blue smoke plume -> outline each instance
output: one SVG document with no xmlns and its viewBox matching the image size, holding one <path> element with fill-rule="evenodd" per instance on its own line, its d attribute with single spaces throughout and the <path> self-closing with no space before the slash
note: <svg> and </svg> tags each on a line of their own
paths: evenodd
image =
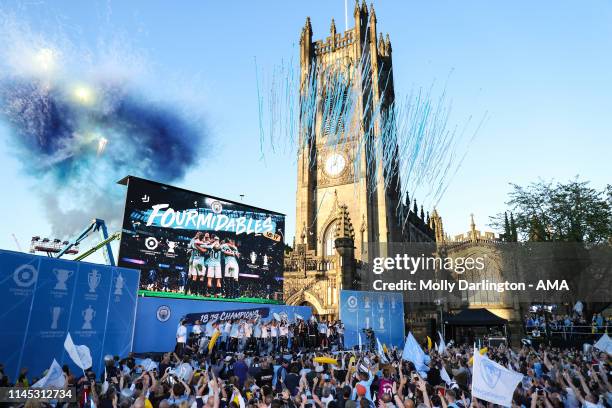
<svg viewBox="0 0 612 408">
<path fill-rule="evenodd" d="M 1 148 L 18 161 L 25 176 L 15 182 L 24 183 L 38 200 L 52 229 L 52 238 L 66 238 L 82 230 L 93 217 L 104 219 L 113 231 L 119 229 L 123 214 L 125 188 L 115 183 L 127 175 L 133 175 L 168 183 L 177 182 L 206 155 L 206 126 L 199 108 L 200 103 L 175 103 L 183 83 L 194 83 L 184 79 L 177 83 L 161 79 L 169 76 L 155 71 L 144 50 L 133 47 L 133 32 L 127 37 L 111 27 L 103 31 L 93 47 L 60 24 L 41 33 L 24 18 L 0 8 L 0 126 Z M 45 234 L 45 230 L 24 232 L 33 235 Z M 41 215 L 35 214 L 32 219 L 39 219 Z"/>
<path fill-rule="evenodd" d="M 200 128 L 171 108 L 145 102 L 142 98 L 118 89 L 104 89 L 100 100 L 94 105 L 84 104 L 71 100 L 69 95 L 62 89 L 45 89 L 35 80 L 15 79 L 0 81 L 0 119 L 9 124 L 21 159 L 28 164 L 27 170 L 35 177 L 51 175 L 61 189 L 64 183 L 69 184 L 80 171 L 86 171 L 91 167 L 99 167 L 97 161 L 107 162 L 113 168 L 135 171 L 141 175 L 159 180 L 171 181 L 183 177 L 187 169 L 196 162 L 204 135 Z"/>
<path fill-rule="evenodd" d="M 62 83 L 51 85 L 36 78 L 15 78 L 0 79 L 0 121 L 8 126 L 14 152 L 24 166 L 25 172 L 31 176 L 46 202 L 44 204 L 54 228 L 54 233 L 62 236 L 76 232 L 92 217 L 106 217 L 110 223 L 121 219 L 122 191 L 114 185 L 117 180 L 128 174 L 169 182 L 182 178 L 188 169 L 197 163 L 205 137 L 202 125 L 171 107 L 146 101 L 144 97 L 124 87 L 110 84 L 91 84 L 71 87 Z M 72 206 L 62 201 L 64 195 L 69 196 Z"/>
</svg>

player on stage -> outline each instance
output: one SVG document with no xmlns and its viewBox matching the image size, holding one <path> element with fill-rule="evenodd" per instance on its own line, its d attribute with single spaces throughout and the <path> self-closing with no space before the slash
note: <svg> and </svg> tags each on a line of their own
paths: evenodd
<svg viewBox="0 0 612 408">
<path fill-rule="evenodd" d="M 250 348 L 252 340 L 253 332 L 253 324 L 251 320 L 248 320 L 244 322 L 244 334 L 243 343 L 241 346 L 241 351 L 246 351 Z"/>
<path fill-rule="evenodd" d="M 230 334 L 232 326 L 230 319 L 223 324 L 223 328 L 221 331 L 224 352 L 229 350 L 230 337 Z"/>
<path fill-rule="evenodd" d="M 335 324 L 335 328 L 337 336 L 337 341 L 339 351 L 340 350 L 344 350 L 344 335 L 345 327 L 341 320 L 337 320 Z"/>
<path fill-rule="evenodd" d="M 278 350 L 279 331 L 278 322 L 275 320 L 273 320 L 270 327 L 270 337 L 272 345 L 272 352 L 277 352 Z"/>
<path fill-rule="evenodd" d="M 256 353 L 259 353 L 260 351 L 262 339 L 262 326 L 261 319 L 258 319 L 254 322 L 253 327 L 253 335 L 254 349 Z"/>
<path fill-rule="evenodd" d="M 184 352 L 187 339 L 187 329 L 185 325 L 185 321 L 181 320 L 177 329 L 176 336 L 176 341 L 175 352 L 181 358 Z"/>
<path fill-rule="evenodd" d="M 328 344 L 328 327 L 326 322 L 322 322 L 318 324 L 319 344 L 318 344 L 321 349 L 323 349 L 327 348 Z"/>
<path fill-rule="evenodd" d="M 269 353 L 270 351 L 269 346 L 270 334 L 269 325 L 266 323 L 262 322 L 261 327 L 261 342 L 262 350 L 264 350 L 264 352 Z"/>
<path fill-rule="evenodd" d="M 307 326 L 308 339 L 308 343 L 307 347 L 314 349 L 316 347 L 317 343 L 317 325 L 316 321 L 313 315 L 313 317 L 310 321 Z"/>
<path fill-rule="evenodd" d="M 294 326 L 294 340 L 295 346 L 297 349 L 301 349 L 305 347 L 306 328 L 303 319 L 298 319 L 298 320 Z"/>
<path fill-rule="evenodd" d="M 284 352 L 288 350 L 288 336 L 289 332 L 288 323 L 284 321 L 280 323 L 279 330 L 279 351 Z"/>
</svg>

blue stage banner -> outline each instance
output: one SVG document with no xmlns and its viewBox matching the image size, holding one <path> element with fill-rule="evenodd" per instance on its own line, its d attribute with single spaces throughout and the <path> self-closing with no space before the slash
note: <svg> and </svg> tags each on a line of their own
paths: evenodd
<svg viewBox="0 0 612 408">
<path fill-rule="evenodd" d="M 293 306 L 252 303 L 220 301 L 207 301 L 171 298 L 151 297 L 140 297 L 138 301 L 133 351 L 138 352 L 165 352 L 174 350 L 176 343 L 176 332 L 181 318 L 187 318 L 188 324 L 193 322 L 197 319 L 204 319 L 221 320 L 237 318 L 246 318 L 258 315 L 265 321 L 272 318 L 273 313 L 286 313 L 290 321 L 294 320 L 296 313 L 308 320 L 312 314 L 311 308 L 306 306 Z"/>
<path fill-rule="evenodd" d="M 365 347 L 366 337 L 362 331 L 366 328 L 372 328 L 380 342 L 390 347 L 394 346 L 402 347 L 404 343 L 404 315 L 403 298 L 402 293 L 386 292 L 353 291 L 342 290 L 340 294 L 340 317 L 345 326 L 345 346 L 349 348 L 359 344 L 359 334 Z"/>
<path fill-rule="evenodd" d="M 139 270 L 127 269 L 51 258 L 0 250 L 0 324 L 5 332 L 0 350 L 0 362 L 4 363 L 6 372 L 14 381 L 21 367 L 28 367 L 28 378 L 40 377 L 51 364 L 54 358 L 62 365 L 67 363 L 77 375 L 81 370 L 72 362 L 63 347 L 68 331 L 76 345 L 86 345 L 91 351 L 94 370 L 98 373 L 103 364 L 103 356 L 107 354 L 123 356 L 131 351 L 139 276 Z"/>
<path fill-rule="evenodd" d="M 194 324 L 198 319 L 201 323 L 205 324 L 211 321 L 223 321 L 239 319 L 246 319 L 248 320 L 256 318 L 260 318 L 264 319 L 269 317 L 270 312 L 269 307 L 265 306 L 266 307 L 251 308 L 232 310 L 220 310 L 200 312 L 188 313 L 185 317 L 185 324 Z"/>
</svg>

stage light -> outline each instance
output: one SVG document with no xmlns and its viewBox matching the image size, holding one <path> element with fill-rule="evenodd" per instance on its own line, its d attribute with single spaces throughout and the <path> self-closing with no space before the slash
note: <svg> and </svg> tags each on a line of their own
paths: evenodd
<svg viewBox="0 0 612 408">
<path fill-rule="evenodd" d="M 83 105 L 92 105 L 95 100 L 94 90 L 87 86 L 83 85 L 79 85 L 74 88 L 73 92 L 73 96 L 75 100 L 79 103 Z"/>
</svg>

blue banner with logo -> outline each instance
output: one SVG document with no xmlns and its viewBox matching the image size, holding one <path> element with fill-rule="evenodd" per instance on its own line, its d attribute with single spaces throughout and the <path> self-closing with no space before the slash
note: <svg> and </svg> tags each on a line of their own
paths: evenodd
<svg viewBox="0 0 612 408">
<path fill-rule="evenodd" d="M 138 352 L 163 352 L 172 351 L 176 344 L 176 332 L 181 318 L 187 318 L 187 324 L 192 324 L 197 319 L 203 321 L 207 319 L 218 320 L 248 318 L 258 316 L 265 321 L 273 318 L 273 314 L 286 313 L 289 321 L 293 321 L 298 313 L 304 319 L 309 319 L 312 314 L 311 308 L 306 306 L 294 306 L 223 301 L 208 301 L 155 297 L 141 297 L 138 302 L 133 351 Z"/>
<path fill-rule="evenodd" d="M 365 347 L 367 341 L 363 329 L 371 328 L 381 343 L 390 346 L 402 347 L 404 342 L 404 316 L 403 297 L 401 293 L 387 292 L 354 291 L 342 290 L 340 294 L 340 317 L 345 326 L 345 346 L 349 348 L 359 344 L 359 335 L 361 335 L 362 343 Z"/>
<path fill-rule="evenodd" d="M 14 382 L 20 369 L 27 366 L 29 380 L 40 376 L 51 364 L 54 358 L 62 365 L 67 363 L 77 375 L 81 370 L 73 363 L 63 347 L 68 331 L 76 345 L 85 345 L 90 349 L 94 370 L 98 373 L 103 364 L 103 356 L 107 354 L 123 356 L 131 351 L 139 276 L 139 271 L 135 270 L 52 258 L 0 250 L 0 326 L 4 329 L 3 345 L 0 349 L 0 361 L 4 363 L 6 372 Z"/>
</svg>

